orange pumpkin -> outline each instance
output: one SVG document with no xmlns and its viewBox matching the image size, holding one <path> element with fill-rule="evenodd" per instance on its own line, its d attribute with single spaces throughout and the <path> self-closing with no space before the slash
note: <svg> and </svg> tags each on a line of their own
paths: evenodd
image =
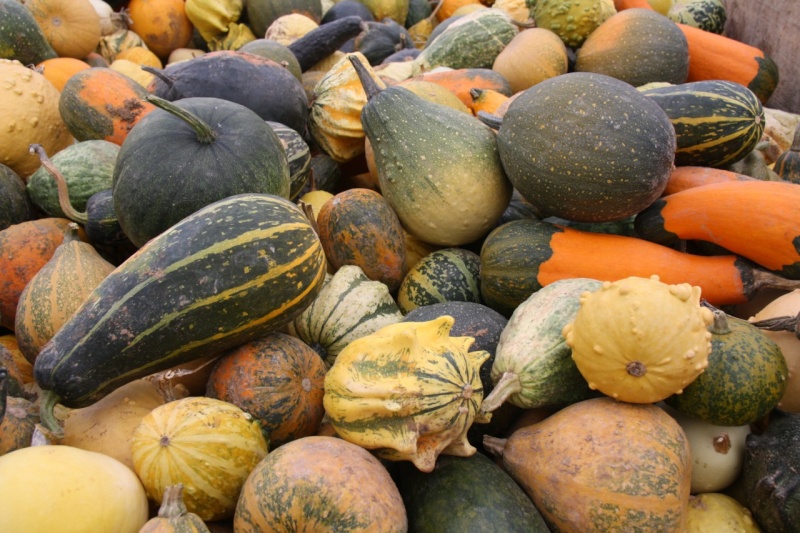
<svg viewBox="0 0 800 533">
<path fill-rule="evenodd" d="M 274 448 L 289 441 L 314 434 L 320 426 L 324 412 L 322 401 L 324 377 L 326 368 L 321 357 L 300 339 L 281 333 L 276 333 L 239 346 L 223 354 L 214 369 L 208 381 L 207 396 L 233 403 L 262 423 L 262 431 L 269 436 L 270 447 Z"/>
<path fill-rule="evenodd" d="M 60 57 L 83 58 L 95 50 L 101 37 L 101 23 L 99 14 L 89 0 L 25 0 L 24 3 L 38 23 L 47 40 Z"/>
<path fill-rule="evenodd" d="M 193 27 L 185 11 L 185 0 L 130 0 L 128 7 L 128 13 L 132 22 L 130 29 L 140 36 L 149 48 L 164 61 L 173 50 L 186 47 L 192 39 Z"/>
<path fill-rule="evenodd" d="M 61 92 L 68 79 L 81 70 L 90 68 L 89 64 L 82 60 L 69 57 L 59 57 L 43 61 L 36 65 L 36 69 L 40 71 L 44 77 L 48 80 Z"/>
</svg>

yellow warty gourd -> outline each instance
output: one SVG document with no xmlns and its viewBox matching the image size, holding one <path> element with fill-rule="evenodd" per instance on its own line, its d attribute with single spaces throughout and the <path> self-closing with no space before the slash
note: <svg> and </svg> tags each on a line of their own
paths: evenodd
<svg viewBox="0 0 800 533">
<path fill-rule="evenodd" d="M 591 388 L 622 401 L 637 403 L 650 403 L 657 402 L 682 391 L 707 367 L 712 335 L 707 328 L 713 321 L 713 313 L 700 305 L 700 288 L 686 284 L 669 285 L 661 282 L 657 275 L 650 278 L 630 277 L 614 282 L 605 282 L 599 290 L 582 294 L 580 307 L 574 321 L 564 327 L 563 334 L 577 367 Z"/>
<path fill-rule="evenodd" d="M 375 451 L 378 456 L 391 460 L 409 460 L 424 473 L 432 471 L 439 453 L 469 457 L 477 451 L 467 440 L 467 432 L 479 411 L 483 397 L 483 390 L 479 374 L 480 366 L 490 357 L 487 351 L 467 351 L 474 341 L 473 337 L 449 337 L 455 320 L 448 315 L 426 322 L 403 322 L 390 325 L 352 342 L 340 353 L 325 378 L 324 407 L 338 435 L 353 443 Z"/>
<path fill-rule="evenodd" d="M 532 10 L 533 17 L 536 23 L 537 27 L 551 30 L 560 36 L 567 47 L 578 48 L 593 31 L 602 23 L 617 12 L 613 0 L 537 0 Z"/>
</svg>

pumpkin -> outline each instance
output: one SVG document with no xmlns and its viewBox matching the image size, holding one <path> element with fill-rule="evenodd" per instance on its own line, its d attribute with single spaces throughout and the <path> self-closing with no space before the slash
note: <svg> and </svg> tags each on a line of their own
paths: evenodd
<svg viewBox="0 0 800 533">
<path fill-rule="evenodd" d="M 666 403 L 683 413 L 715 425 L 738 426 L 754 423 L 769 413 L 778 404 L 786 389 L 788 369 L 779 345 L 747 321 L 728 316 L 722 310 L 714 310 L 714 322 L 709 329 L 712 334 L 708 368 L 679 394 L 666 399 Z"/>
<path fill-rule="evenodd" d="M 24 4 L 29 9 L 41 28 L 49 43 L 60 57 L 83 58 L 96 49 L 101 36 L 101 23 L 99 15 L 89 0 L 25 0 Z"/>
<path fill-rule="evenodd" d="M 29 361 L 34 362 L 40 350 L 71 316 L 100 282 L 114 270 L 115 266 L 103 259 L 91 244 L 81 241 L 78 234 L 78 225 L 72 222 L 65 233 L 63 241 L 56 249 L 52 257 L 34 276 L 25 287 L 20 296 L 16 311 L 14 331 L 21 351 Z"/>
<path fill-rule="evenodd" d="M 114 60 L 128 60 L 140 66 L 144 65 L 156 68 L 162 68 L 162 61 L 149 49 L 143 46 L 134 46 L 121 51 L 117 54 Z"/>
<path fill-rule="evenodd" d="M 660 408 L 649 404 L 632 404 L 602 397 L 582 401 L 568 406 L 539 422 L 515 431 L 507 440 L 485 437 L 484 445 L 493 453 L 501 455 L 503 467 L 529 495 L 552 531 L 684 531 L 691 482 L 691 461 L 689 444 L 680 425 Z"/>
<path fill-rule="evenodd" d="M 134 432 L 144 417 L 157 407 L 166 403 L 168 399 L 173 400 L 176 392 L 172 391 L 168 394 L 151 381 L 142 379 L 125 384 L 94 404 L 83 408 L 59 410 L 59 415 L 63 420 L 63 434 L 59 442 L 63 444 L 113 457 L 133 470 L 134 466 L 132 458 L 131 441 Z"/>
<path fill-rule="evenodd" d="M 378 193 L 369 189 L 353 188 L 339 193 L 321 207 L 318 219 L 319 235 L 328 260 L 335 269 L 347 265 L 358 265 L 368 278 L 385 283 L 391 292 L 395 292 L 403 279 L 406 257 L 403 230 L 397 215 L 387 201 Z"/>
<path fill-rule="evenodd" d="M 794 319 L 800 312 L 800 290 L 787 291 L 772 297 L 765 306 L 748 319 L 756 325 L 763 324 L 773 321 L 788 320 L 791 325 L 788 329 L 779 327 L 774 330 L 764 327 L 762 332 L 778 344 L 786 361 L 788 372 L 786 383 L 786 390 L 777 406 L 784 411 L 796 413 L 800 412 L 800 345 L 794 331 Z"/>
<path fill-rule="evenodd" d="M 188 511 L 183 501 L 183 485 L 179 483 L 165 488 L 163 499 L 157 515 L 144 524 L 139 533 L 211 533 L 203 520 L 197 515 Z"/>
<path fill-rule="evenodd" d="M 27 195 L 25 183 L 19 175 L 7 166 L 0 164 L 0 231 L 12 225 L 27 221 L 32 218 L 32 206 L 30 200 Z"/>
<path fill-rule="evenodd" d="M 580 306 L 574 320 L 565 326 L 563 332 L 567 344 L 572 350 L 572 357 L 590 387 L 622 401 L 638 403 L 649 403 L 663 400 L 673 394 L 679 394 L 707 368 L 712 335 L 706 328 L 712 323 L 712 313 L 706 308 L 700 306 L 700 288 L 687 283 L 671 285 L 661 282 L 655 274 L 649 278 L 630 277 L 614 282 L 607 282 L 598 290 L 581 295 Z M 665 322 L 673 325 L 666 330 L 663 326 Z"/>
<path fill-rule="evenodd" d="M 0 232 L 0 272 L 4 273 L 0 282 L 0 326 L 10 330 L 14 328 L 17 304 L 25 287 L 42 267 L 50 260 L 63 239 L 69 220 L 61 218 L 43 218 L 24 222 L 10 226 Z"/>
<path fill-rule="evenodd" d="M 124 232 L 135 245 L 140 246 L 199 209 L 226 197 L 246 193 L 270 194 L 288 198 L 290 193 L 290 179 L 287 156 L 276 133 L 262 118 L 245 106 L 217 98 L 186 98 L 174 103 L 150 95 L 149 100 L 161 109 L 146 118 L 127 138 L 120 150 L 114 170 L 113 181 L 114 209 Z M 182 157 L 175 157 L 179 153 L 187 154 L 188 162 Z M 229 179 L 221 181 L 219 175 L 227 175 Z"/>
<path fill-rule="evenodd" d="M 166 59 L 173 50 L 187 46 L 191 42 L 193 27 L 185 12 L 185 2 L 181 0 L 130 0 L 127 5 L 128 15 L 131 21 L 130 29 L 140 35 L 149 49 L 162 59 Z"/>
<path fill-rule="evenodd" d="M 720 528 L 724 528 L 729 531 L 739 531 L 743 533 L 760 533 L 761 529 L 757 525 L 750 510 L 745 507 L 732 497 L 725 494 L 709 492 L 690 496 L 687 517 L 687 532 L 695 532 L 716 531 Z"/>
<path fill-rule="evenodd" d="M 4 531 L 17 531 L 29 533 L 61 532 L 74 533 L 89 531 L 100 533 L 136 533 L 148 521 L 148 501 L 141 483 L 130 469 L 118 461 L 105 455 L 63 445 L 37 445 L 16 450 L 0 457 L 0 477 L 4 480 L 0 487 L 0 525 Z M 47 512 L 41 512 L 41 502 L 47 502 Z M 31 483 L 32 478 L 42 482 Z"/>
<path fill-rule="evenodd" d="M 676 147 L 674 128 L 662 109 L 628 84 L 606 75 L 582 72 L 573 72 L 545 80 L 522 92 L 507 108 L 497 134 L 497 143 L 503 167 L 514 187 L 545 216 L 554 215 L 568 220 L 591 222 L 620 220 L 640 212 L 662 194 L 672 170 Z M 636 158 L 629 157 L 631 153 L 639 154 Z"/>
<path fill-rule="evenodd" d="M 245 533 L 285 530 L 287 526 L 306 531 L 370 531 L 392 533 L 407 532 L 407 515 L 398 489 L 384 466 L 365 449 L 338 438 L 327 436 L 309 436 L 288 443 L 273 451 L 255 467 L 245 483 L 237 505 L 233 522 L 235 531 Z"/>
<path fill-rule="evenodd" d="M 232 403 L 251 415 L 258 421 L 272 449 L 292 440 L 314 434 L 320 426 L 323 415 L 323 383 L 326 367 L 316 352 L 299 339 L 282 333 L 276 333 L 244 344 L 221 354 L 208 380 L 206 396 Z"/>
<path fill-rule="evenodd" d="M 453 317 L 443 316 L 427 322 L 392 324 L 352 342 L 340 353 L 325 378 L 324 407 L 338 436 L 373 451 L 380 457 L 391 460 L 409 460 L 422 471 L 429 472 L 434 468 L 436 458 L 440 453 L 462 456 L 472 455 L 476 450 L 467 440 L 467 431 L 478 413 L 483 395 L 480 368 L 490 354 L 485 351 L 467 352 L 475 340 L 470 337 L 449 337 L 454 321 Z"/>
<path fill-rule="evenodd" d="M 556 33 L 562 40 L 566 46 L 578 49 L 583 45 L 585 40 L 604 22 L 615 14 L 616 10 L 611 0 L 537 0 L 531 10 L 531 14 L 536 23 L 537 27 L 547 29 Z"/>
<path fill-rule="evenodd" d="M 0 456 L 21 448 L 31 446 L 34 430 L 39 421 L 38 412 L 38 405 L 26 399 L 8 395 L 5 400 L 5 412 L 0 419 Z"/>
<path fill-rule="evenodd" d="M 90 68 L 89 64 L 82 60 L 69 57 L 59 57 L 43 61 L 36 65 L 36 69 L 60 92 L 62 91 L 68 79 L 78 71 Z"/>
<path fill-rule="evenodd" d="M 491 68 L 507 79 L 513 93 L 519 92 L 547 79 L 567 73 L 568 65 L 567 50 L 562 40 L 552 31 L 541 27 L 525 29 L 518 33 L 498 55 Z"/>
<path fill-rule="evenodd" d="M 482 303 L 480 291 L 480 257 L 474 252 L 460 248 L 446 248 L 431 252 L 421 259 L 406 273 L 398 290 L 397 303 L 404 315 L 419 307 L 445 302 L 467 302 Z"/>
<path fill-rule="evenodd" d="M 131 451 L 135 471 L 141 480 L 151 500 L 161 504 L 167 486 L 184 483 L 184 499 L 187 509 L 207 521 L 219 520 L 233 515 L 241 488 L 251 471 L 267 453 L 267 444 L 257 421 L 236 406 L 227 402 L 207 397 L 189 397 L 160 405 L 145 416 L 135 430 L 131 442 Z"/>
<path fill-rule="evenodd" d="M 349 343 L 362 337 L 371 334 L 385 326 L 399 322 L 403 318 L 400 310 L 393 299 L 386 284 L 368 278 L 358 265 L 344 265 L 336 270 L 331 279 L 323 288 L 308 308 L 289 325 L 289 332 L 313 348 L 325 362 L 328 367 L 334 364 L 337 356 Z"/>
<path fill-rule="evenodd" d="M 102 139 L 121 145 L 130 131 L 139 121 L 157 107 L 146 101 L 147 91 L 133 79 L 108 68 L 93 67 L 78 72 L 69 79 L 65 85 L 58 104 L 60 114 L 71 134 L 79 141 Z M 51 149 L 42 142 L 49 155 L 54 155 L 56 151 Z"/>
<path fill-rule="evenodd" d="M 74 141 L 59 113 L 59 91 L 41 74 L 26 67 L 16 60 L 0 59 L 0 76 L 4 81 L 0 94 L 0 114 L 4 121 L 4 127 L 0 129 L 0 144 L 3 148 L 0 154 L 0 163 L 8 167 L 25 180 L 40 166 L 38 158 L 28 152 L 28 148 L 31 143 L 39 143 L 51 154 L 56 154 Z"/>
<path fill-rule="evenodd" d="M 665 17 L 651 10 L 639 9 L 628 9 L 613 15 L 594 31 L 577 51 L 575 70 L 579 72 L 592 72 L 610 76 L 635 86 L 639 86 L 654 82 L 664 82 L 676 84 L 684 83 L 687 79 L 689 70 L 689 47 L 685 36 L 675 24 Z"/>
</svg>

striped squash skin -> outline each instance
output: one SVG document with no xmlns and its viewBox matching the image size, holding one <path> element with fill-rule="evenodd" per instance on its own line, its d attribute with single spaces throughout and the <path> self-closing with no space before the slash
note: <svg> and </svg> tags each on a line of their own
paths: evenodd
<svg viewBox="0 0 800 533">
<path fill-rule="evenodd" d="M 434 251 L 421 259 L 404 277 L 397 294 L 397 302 L 403 314 L 422 306 L 451 301 L 482 303 L 480 288 L 480 257 L 476 253 L 460 248 L 449 248 Z"/>
<path fill-rule="evenodd" d="M 312 302 L 322 286 L 327 266 L 319 239 L 300 209 L 288 200 L 268 194 L 242 194 L 220 200 L 192 214 L 145 245 L 107 277 L 41 351 L 33 371 L 40 388 L 54 392 L 65 406 L 78 407 L 90 404 L 126 382 L 259 338 L 284 326 Z"/>
<path fill-rule="evenodd" d="M 479 410 L 484 395 L 479 370 L 489 356 L 487 351 L 467 352 L 475 340 L 470 337 L 449 337 L 455 319 L 449 316 L 443 316 L 429 322 L 393 324 L 351 343 L 340 354 L 326 376 L 323 405 L 339 437 L 374 451 L 380 457 L 390 460 L 409 460 L 424 473 L 432 471 L 439 453 L 462 456 L 471 456 L 477 450 L 467 441 L 467 432 Z"/>
<path fill-rule="evenodd" d="M 233 404 L 220 400 L 204 397 L 189 397 L 160 405 L 144 417 L 134 432 L 131 442 L 131 451 L 134 468 L 151 500 L 160 503 L 168 486 L 180 483 L 184 484 L 184 502 L 188 511 L 195 513 L 205 521 L 219 520 L 233 515 L 241 489 L 249 474 L 267 454 L 268 446 L 257 421 Z"/>
<path fill-rule="evenodd" d="M 311 168 L 311 155 L 309 146 L 298 132 L 293 129 L 278 122 L 270 121 L 266 122 L 275 132 L 286 153 L 289 166 L 290 178 L 290 193 L 289 198 L 295 200 L 299 197 L 310 176 Z"/>
<path fill-rule="evenodd" d="M 329 367 L 334 364 L 337 356 L 350 342 L 373 333 L 385 326 L 399 322 L 403 316 L 385 284 L 379 281 L 373 281 L 366 277 L 360 267 L 353 265 L 346 265 L 338 269 L 330 281 L 326 284 L 312 304 L 289 325 L 289 332 L 303 341 L 317 351 Z"/>
<path fill-rule="evenodd" d="M 641 92 L 653 99 L 665 112 L 675 128 L 677 144 L 675 159 L 675 164 L 679 166 L 689 165 L 719 168 L 732 164 L 742 159 L 753 150 L 761 138 L 766 120 L 761 102 L 753 91 L 738 83 L 722 80 L 710 80 L 693 82 L 645 90 Z"/>
</svg>

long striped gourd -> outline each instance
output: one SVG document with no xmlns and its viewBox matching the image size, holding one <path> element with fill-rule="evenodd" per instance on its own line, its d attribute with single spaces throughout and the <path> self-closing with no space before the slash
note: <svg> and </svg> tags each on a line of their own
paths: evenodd
<svg viewBox="0 0 800 533">
<path fill-rule="evenodd" d="M 243 194 L 222 199 L 192 214 L 146 244 L 102 281 L 77 311 L 41 351 L 33 368 L 36 381 L 50 399 L 71 407 L 87 406 L 128 381 L 261 337 L 284 326 L 308 306 L 322 287 L 326 266 L 321 244 L 307 219 L 295 204 L 276 196 L 264 194 Z"/>
<path fill-rule="evenodd" d="M 675 162 L 677 166 L 688 165 L 722 167 L 732 164 L 742 159 L 753 150 L 762 137 L 765 121 L 763 106 L 755 94 L 748 88 L 738 83 L 722 80 L 708 80 L 643 90 L 642 93 L 653 99 L 665 112 L 675 128 L 677 144 Z"/>
</svg>

